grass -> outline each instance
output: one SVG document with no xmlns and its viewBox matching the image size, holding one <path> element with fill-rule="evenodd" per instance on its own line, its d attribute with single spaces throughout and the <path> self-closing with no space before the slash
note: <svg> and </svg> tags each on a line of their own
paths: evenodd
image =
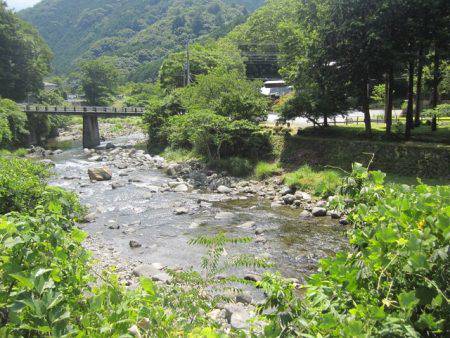
<svg viewBox="0 0 450 338">
<path fill-rule="evenodd" d="M 334 170 L 323 170 L 317 171 L 313 169 L 308 165 L 304 165 L 294 172 L 289 173 L 284 176 L 284 183 L 290 187 L 302 190 L 305 190 L 319 197 L 327 197 L 334 194 L 336 190 L 341 184 L 341 174 Z"/>
<path fill-rule="evenodd" d="M 299 131 L 299 135 L 312 136 L 317 136 L 329 138 L 342 138 L 350 140 L 354 139 L 359 140 L 367 139 L 364 128 L 364 123 L 352 124 L 347 125 L 331 126 L 327 128 L 321 129 L 309 127 Z M 434 143 L 450 144 L 450 120 L 443 118 L 439 122 L 437 131 L 433 132 L 430 126 L 426 125 L 422 125 L 413 129 L 412 134 L 411 141 L 419 142 Z M 404 141 L 404 118 L 401 117 L 398 124 L 393 123 L 392 130 L 392 136 L 387 139 L 385 132 L 385 123 L 372 123 L 372 139 L 382 141 L 396 141 L 400 142 Z"/>
<path fill-rule="evenodd" d="M 276 162 L 275 163 L 263 162 L 259 162 L 256 166 L 254 171 L 256 178 L 261 180 L 262 179 L 268 178 L 276 175 L 281 174 L 282 170 L 280 163 Z"/>
<path fill-rule="evenodd" d="M 166 159 L 167 161 L 172 162 L 184 162 L 192 160 L 197 160 L 201 159 L 198 154 L 191 150 L 183 149 L 167 148 L 159 154 L 159 155 Z"/>
<path fill-rule="evenodd" d="M 230 175 L 236 177 L 246 177 L 252 174 L 254 170 L 254 164 L 249 160 L 245 158 L 237 157 L 231 157 L 219 160 L 215 160 L 208 163 L 208 167 L 217 171 L 225 171 Z"/>
</svg>

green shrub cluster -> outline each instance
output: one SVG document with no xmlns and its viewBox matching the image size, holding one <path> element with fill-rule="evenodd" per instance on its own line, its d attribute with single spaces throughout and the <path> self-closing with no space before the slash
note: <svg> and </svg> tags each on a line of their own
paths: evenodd
<svg viewBox="0 0 450 338">
<path fill-rule="evenodd" d="M 231 120 L 228 118 L 207 110 L 194 111 L 183 114 L 170 117 L 165 128 L 165 132 L 170 146 L 175 147 L 193 149 L 199 154 L 205 156 L 209 161 L 220 160 L 225 157 L 236 156 L 255 158 L 260 154 L 265 154 L 270 153 L 270 145 L 268 132 L 264 131 L 256 124 L 246 120 Z"/>
<path fill-rule="evenodd" d="M 213 334 L 214 324 L 210 324 L 207 317 L 197 315 L 205 312 L 212 307 L 211 300 L 203 295 L 200 288 L 188 286 L 203 284 L 199 275 L 191 272 L 175 275 L 171 287 L 158 287 L 151 280 L 142 279 L 138 288 L 133 291 L 127 290 L 118 280 L 114 273 L 110 271 L 100 276 L 93 276 L 90 268 L 91 264 L 90 255 L 81 244 L 86 235 L 76 227 L 74 222 L 82 210 L 75 195 L 54 187 L 45 185 L 50 173 L 42 166 L 23 159 L 0 159 L 0 207 L 0 337 L 36 337 L 49 336 L 108 337 L 128 336 L 131 328 L 144 336 L 179 336 L 186 332 L 197 334 Z"/>
<path fill-rule="evenodd" d="M 335 200 L 336 208 L 344 203 L 353 208 L 349 218 L 353 225 L 349 240 L 353 250 L 339 253 L 336 257 L 323 260 L 320 265 L 320 272 L 312 276 L 305 287 L 305 298 L 301 300 L 293 296 L 293 286 L 274 276 L 267 275 L 262 284 L 269 296 L 266 307 L 274 307 L 278 310 L 268 317 L 273 321 L 266 329 L 266 334 L 345 337 L 382 336 L 397 337 L 446 336 L 449 331 L 450 296 L 449 279 L 450 209 L 450 188 L 446 186 L 431 187 L 422 184 L 414 186 L 384 184 L 384 174 L 380 172 L 369 172 L 360 165 L 355 165 L 352 175 L 344 180 L 341 197 Z"/>
<path fill-rule="evenodd" d="M 26 114 L 22 112 L 20 108 L 15 102 L 8 99 L 0 99 L 0 148 L 9 148 L 16 147 L 25 143 L 26 139 L 28 135 L 27 124 L 27 119 Z"/>
<path fill-rule="evenodd" d="M 262 119 L 267 115 L 268 101 L 259 92 L 260 84 L 248 80 L 236 72 L 228 72 L 221 68 L 214 68 L 209 73 L 197 76 L 196 82 L 186 87 L 174 90 L 168 95 L 155 95 L 149 101 L 144 120 L 148 127 L 149 139 L 149 148 L 154 151 L 162 149 L 167 146 L 192 150 L 209 161 L 217 161 L 227 157 L 244 157 L 256 159 L 260 156 L 265 157 L 271 153 L 270 132 L 265 130 L 258 125 L 258 121 Z"/>
<path fill-rule="evenodd" d="M 311 192 L 320 197 L 326 197 L 335 194 L 337 189 L 341 184 L 341 176 L 338 172 L 331 170 L 315 171 L 309 165 L 304 165 L 294 172 L 289 173 L 284 176 L 284 183 L 293 188 L 306 190 Z"/>
</svg>

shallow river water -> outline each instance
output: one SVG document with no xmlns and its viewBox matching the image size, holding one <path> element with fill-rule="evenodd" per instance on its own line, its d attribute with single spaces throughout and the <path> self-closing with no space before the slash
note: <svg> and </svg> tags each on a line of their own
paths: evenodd
<svg viewBox="0 0 450 338">
<path fill-rule="evenodd" d="M 97 259 L 111 259 L 116 256 L 127 265 L 160 263 L 165 266 L 187 268 L 191 267 L 198 268 L 205 249 L 187 244 L 189 240 L 200 235 L 211 235 L 223 232 L 236 237 L 251 237 L 255 239 L 252 243 L 232 246 L 228 249 L 229 254 L 245 253 L 268 258 L 284 276 L 297 278 L 301 281 L 316 268 L 319 259 L 331 255 L 345 246 L 345 229 L 328 217 L 301 221 L 299 217 L 300 210 L 293 210 L 284 207 L 272 209 L 269 201 L 257 199 L 222 201 L 223 195 L 205 191 L 182 193 L 170 192 L 150 193 L 147 186 L 158 186 L 174 180 L 156 169 L 129 168 L 123 171 L 112 167 L 113 179 L 117 179 L 120 173 L 128 175 L 120 178 L 127 181 L 126 186 L 112 190 L 111 181 L 91 183 L 87 173 L 88 168 L 97 167 L 102 164 L 88 160 L 89 156 L 84 154 L 81 146 L 75 146 L 52 158 L 56 164 L 53 184 L 75 191 L 80 196 L 82 203 L 88 206 L 91 212 L 96 212 L 96 219 L 83 227 L 90 236 L 90 241 L 96 244 L 89 248 L 97 252 Z M 257 229 L 265 231 L 262 235 L 256 237 L 254 228 L 243 228 L 238 226 L 247 221 L 255 221 Z M 182 206 L 189 210 L 188 214 L 176 215 L 174 209 Z M 130 248 L 129 241 L 134 239 L 143 245 L 139 248 Z M 217 219 L 216 215 L 223 211 L 233 213 L 222 219 Z M 237 273 L 261 272 L 251 269 Z M 112 141 L 116 144 L 122 143 L 124 138 Z"/>
</svg>

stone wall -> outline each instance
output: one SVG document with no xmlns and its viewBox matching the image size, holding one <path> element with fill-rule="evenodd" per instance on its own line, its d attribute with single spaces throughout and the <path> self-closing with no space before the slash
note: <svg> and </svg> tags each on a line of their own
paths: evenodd
<svg viewBox="0 0 450 338">
<path fill-rule="evenodd" d="M 367 165 L 374 154 L 374 158 L 371 168 L 394 174 L 427 178 L 450 178 L 450 146 L 444 145 L 435 145 L 411 143 L 402 143 L 336 139 L 286 135 L 275 137 L 275 146 L 278 150 L 281 161 L 286 167 L 294 168 L 304 164 L 317 165 L 321 166 L 328 165 L 336 166 L 348 170 L 353 162 L 359 162 Z"/>
</svg>

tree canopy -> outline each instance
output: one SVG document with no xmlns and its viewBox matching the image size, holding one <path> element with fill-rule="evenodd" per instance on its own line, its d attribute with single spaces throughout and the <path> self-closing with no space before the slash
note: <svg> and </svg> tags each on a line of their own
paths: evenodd
<svg viewBox="0 0 450 338">
<path fill-rule="evenodd" d="M 80 63 L 81 83 L 85 96 L 85 98 L 88 104 L 95 106 L 107 105 L 111 99 L 111 95 L 114 94 L 119 82 L 119 72 L 116 67 L 114 60 L 107 57 L 103 57 L 90 61 L 84 61 Z"/>
<path fill-rule="evenodd" d="M 34 28 L 27 23 L 17 17 L 11 10 L 7 9 L 6 4 L 0 0 L 0 96 L 16 100 L 23 100 L 29 94 L 37 92 L 43 85 L 43 78 L 49 73 L 52 54 L 50 50 Z"/>
</svg>

